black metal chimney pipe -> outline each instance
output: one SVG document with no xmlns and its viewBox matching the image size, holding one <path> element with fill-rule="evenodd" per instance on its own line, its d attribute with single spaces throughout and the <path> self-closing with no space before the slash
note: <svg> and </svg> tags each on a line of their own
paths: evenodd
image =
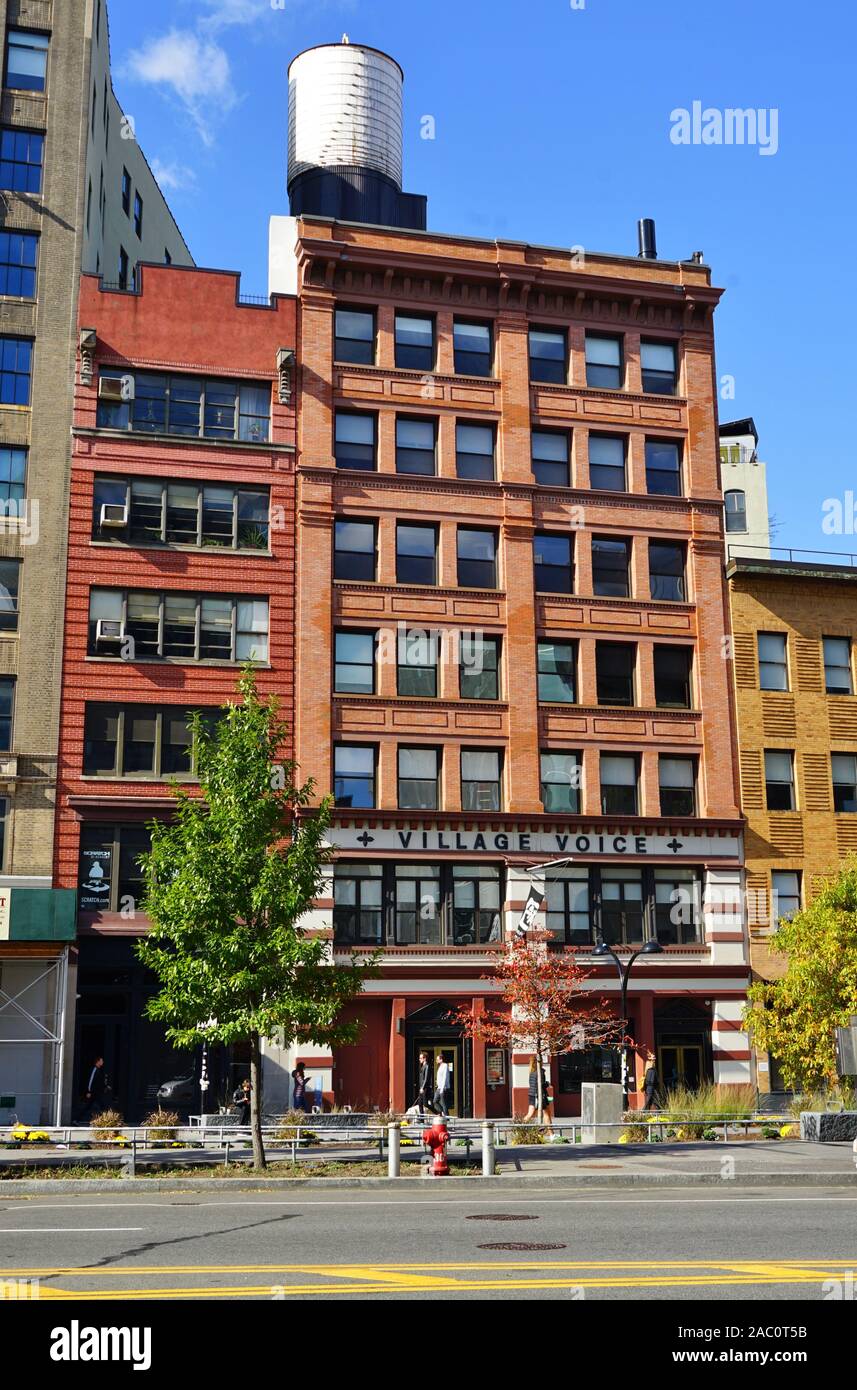
<svg viewBox="0 0 857 1390">
<path fill-rule="evenodd" d="M 650 218 L 645 218 L 638 221 L 639 258 L 648 259 L 657 259 L 655 224 L 654 220 Z"/>
</svg>

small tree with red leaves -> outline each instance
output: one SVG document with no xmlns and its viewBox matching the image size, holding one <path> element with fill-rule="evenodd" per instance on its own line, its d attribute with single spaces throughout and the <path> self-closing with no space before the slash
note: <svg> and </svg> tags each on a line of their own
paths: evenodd
<svg viewBox="0 0 857 1390">
<path fill-rule="evenodd" d="M 623 1035 L 622 1021 L 612 1012 L 606 1000 L 593 998 L 592 993 L 581 988 L 591 972 L 582 970 L 571 953 L 548 951 L 547 942 L 553 939 L 546 933 L 532 932 L 525 938 L 513 938 L 492 975 L 482 977 L 493 982 L 502 981 L 502 1008 L 496 1007 L 477 1014 L 472 1007 L 462 1006 L 450 1016 L 466 1037 L 513 1051 L 533 1050 L 536 1056 L 538 1119 L 542 1124 L 544 1108 L 542 1062 L 557 1055 L 609 1042 L 619 1044 Z"/>
</svg>

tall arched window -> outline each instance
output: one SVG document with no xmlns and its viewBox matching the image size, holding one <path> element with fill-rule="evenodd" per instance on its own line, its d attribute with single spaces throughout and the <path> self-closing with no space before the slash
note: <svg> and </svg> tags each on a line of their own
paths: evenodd
<svg viewBox="0 0 857 1390">
<path fill-rule="evenodd" d="M 744 490 L 730 490 L 725 493 L 726 533 L 747 532 L 746 505 L 746 498 Z"/>
</svg>

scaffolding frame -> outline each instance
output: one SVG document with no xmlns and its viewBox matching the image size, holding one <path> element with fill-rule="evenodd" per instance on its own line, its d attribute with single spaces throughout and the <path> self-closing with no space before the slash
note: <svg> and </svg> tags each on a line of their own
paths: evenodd
<svg viewBox="0 0 857 1390">
<path fill-rule="evenodd" d="M 0 1015 L 10 1008 L 14 1015 L 32 1026 L 35 1035 L 28 1037 L 0 1037 L 0 1048 L 40 1045 L 50 1050 L 50 1066 L 51 1086 L 47 1092 L 42 1092 L 53 1112 L 53 1125 L 60 1125 L 62 1118 L 62 1087 L 66 1045 L 66 1013 L 68 982 L 68 947 L 59 954 L 46 961 L 45 968 L 13 994 L 0 983 Z M 52 1027 L 32 1013 L 22 1001 L 24 995 L 51 977 L 55 978 Z M 31 956 L 0 957 L 0 965 L 35 963 Z"/>
</svg>

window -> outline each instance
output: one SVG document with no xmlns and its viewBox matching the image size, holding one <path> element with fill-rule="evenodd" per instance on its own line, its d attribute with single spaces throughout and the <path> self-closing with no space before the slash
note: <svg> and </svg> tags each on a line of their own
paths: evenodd
<svg viewBox="0 0 857 1390">
<path fill-rule="evenodd" d="M 337 308 L 335 312 L 335 333 L 334 356 L 336 361 L 367 365 L 375 364 L 375 316 L 373 311 Z"/>
<path fill-rule="evenodd" d="M 404 417 L 396 417 L 396 469 L 397 473 L 433 476 L 436 471 L 435 451 L 436 447 L 436 422 L 432 420 L 422 420 Z"/>
<path fill-rule="evenodd" d="M 501 789 L 501 753 L 497 750 L 483 750 L 461 751 L 461 784 L 462 810 L 485 812 L 500 811 L 502 802 Z"/>
<path fill-rule="evenodd" d="M 165 247 L 164 254 L 164 264 L 167 266 L 171 266 L 173 262 L 169 249 Z"/>
<path fill-rule="evenodd" d="M 538 700 L 545 703 L 576 703 L 575 687 L 576 644 L 568 642 L 548 641 L 539 641 L 537 649 Z"/>
<path fill-rule="evenodd" d="M 361 582 L 374 582 L 376 574 L 376 523 L 372 521 L 362 522 L 336 519 L 334 526 L 334 579 Z"/>
<path fill-rule="evenodd" d="M 844 813 L 857 813 L 857 756 L 850 754 L 839 754 L 834 753 L 831 757 L 834 800 L 834 811 Z"/>
<path fill-rule="evenodd" d="M 529 329 L 529 372 L 531 381 L 565 384 L 567 380 L 567 353 L 566 334 L 561 331 L 537 329 Z"/>
<path fill-rule="evenodd" d="M 496 562 L 496 534 L 492 531 L 459 527 L 457 533 L 457 575 L 459 587 L 494 589 L 497 583 Z"/>
<path fill-rule="evenodd" d="M 12 29 L 8 31 L 6 62 L 5 87 L 19 90 L 44 91 L 46 86 L 46 76 L 49 41 L 48 36 L 27 30 Z"/>
<path fill-rule="evenodd" d="M 128 254 L 124 248 L 120 246 L 119 256 L 118 277 L 118 285 L 121 290 L 127 290 L 129 287 L 129 259 Z"/>
<path fill-rule="evenodd" d="M 502 939 L 500 884 L 500 870 L 492 866 L 471 866 L 455 864 L 452 870 L 453 903 L 452 924 L 453 945 L 463 946 L 498 942 Z"/>
<path fill-rule="evenodd" d="M 456 422 L 456 475 L 461 478 L 484 480 L 493 480 L 495 476 L 495 430 L 493 425 L 476 425 Z"/>
<path fill-rule="evenodd" d="M 335 635 L 335 659 L 334 692 L 370 695 L 375 694 L 375 656 L 376 634 L 372 632 L 339 631 Z"/>
<path fill-rule="evenodd" d="M 663 816 L 691 817 L 696 815 L 696 796 L 695 792 L 696 776 L 695 760 L 691 758 L 678 758 L 665 755 L 660 755 L 659 762 L 660 809 Z"/>
<path fill-rule="evenodd" d="M 624 437 L 596 434 L 590 434 L 588 446 L 590 485 L 593 489 L 599 490 L 626 491 L 626 443 Z"/>
<path fill-rule="evenodd" d="M 631 706 L 635 703 L 634 686 L 636 651 L 634 644 L 596 642 L 596 671 L 597 697 L 599 705 L 622 706 Z"/>
<path fill-rule="evenodd" d="M 655 937 L 662 946 L 694 944 L 702 940 L 701 884 L 698 873 L 694 869 L 655 868 L 654 873 L 655 901 Z"/>
<path fill-rule="evenodd" d="M 0 680 L 0 751 L 7 753 L 11 751 L 12 747 L 13 712 L 14 705 L 15 683 L 14 679 L 4 678 Z"/>
<path fill-rule="evenodd" d="M 375 780 L 376 748 L 372 745 L 352 745 L 338 744 L 334 750 L 334 799 L 337 806 L 356 808 L 372 808 L 375 804 Z"/>
<path fill-rule="evenodd" d="M 656 646 L 654 648 L 654 667 L 655 701 L 658 707 L 688 709 L 692 707 L 691 686 L 692 648 L 683 646 Z"/>
<path fill-rule="evenodd" d="M 124 642 L 130 638 L 134 643 L 129 659 L 176 659 L 186 661 L 243 661 L 268 662 L 268 599 L 138 591 L 126 591 L 93 587 L 90 591 L 88 653 L 93 656 L 115 658 L 122 656 Z M 99 622 L 111 625 L 112 636 L 106 635 L 103 626 L 99 637 Z M 120 635 L 124 624 L 124 638 Z"/>
<path fill-rule="evenodd" d="M 379 945 L 382 939 L 382 903 L 383 869 L 381 864 L 349 863 L 339 861 L 334 866 L 333 894 L 334 898 L 333 921 L 335 940 L 342 943 Z"/>
<path fill-rule="evenodd" d="M 429 944 L 440 945 L 442 930 L 441 903 L 441 870 L 439 865 L 406 864 L 394 866 L 395 901 L 395 942 L 400 945 Z"/>
<path fill-rule="evenodd" d="M 436 748 L 410 748 L 400 747 L 398 751 L 398 808 L 405 809 L 436 810 L 439 806 L 439 754 Z"/>
<path fill-rule="evenodd" d="M 11 503 L 16 504 L 21 502 L 25 495 L 25 483 L 27 464 L 27 450 L 23 448 L 16 448 L 0 445 L 0 506 Z"/>
<path fill-rule="evenodd" d="M 406 524 L 398 524 L 396 534 L 396 546 L 397 582 L 403 584 L 434 585 L 436 581 L 436 564 L 437 532 L 435 527 Z"/>
<path fill-rule="evenodd" d="M 570 537 L 536 532 L 533 542 L 535 571 L 535 587 L 537 592 L 544 592 L 569 594 L 573 593 L 572 545 Z"/>
<path fill-rule="evenodd" d="M 656 495 L 681 496 L 681 461 L 679 444 L 672 441 L 659 441 L 647 440 L 645 446 L 647 493 Z"/>
<path fill-rule="evenodd" d="M 801 908 L 801 871 L 771 871 L 771 882 L 773 898 L 772 909 L 772 917 L 776 920 L 790 920 Z"/>
<path fill-rule="evenodd" d="M 121 185 L 121 196 L 122 208 L 125 214 L 130 216 L 131 197 L 132 185 L 131 177 L 127 169 L 123 167 Z"/>
<path fill-rule="evenodd" d="M 585 867 L 554 869 L 546 880 L 545 923 L 546 931 L 558 942 L 568 944 L 588 944 L 592 937 L 590 911 L 589 870 Z"/>
<path fill-rule="evenodd" d="M 86 231 L 88 235 L 90 231 L 92 205 L 93 189 L 92 181 L 90 177 L 88 184 L 86 211 Z"/>
<path fill-rule="evenodd" d="M 725 528 L 727 533 L 747 532 L 746 497 L 743 490 L 731 490 L 724 493 L 725 513 Z"/>
<path fill-rule="evenodd" d="M 537 483 L 546 486 L 557 486 L 568 487 L 570 483 L 569 458 L 569 438 L 567 432 L 555 431 L 533 430 L 531 436 L 531 460 L 533 474 Z"/>
<path fill-rule="evenodd" d="M 791 751 L 766 750 L 764 755 L 767 809 L 771 811 L 795 811 L 793 756 Z"/>
<path fill-rule="evenodd" d="M 0 404 L 28 406 L 30 401 L 33 344 L 32 340 L 9 337 L 0 337 Z"/>
<path fill-rule="evenodd" d="M 657 542 L 649 540 L 649 566 L 651 598 L 655 600 L 684 602 L 686 598 L 685 573 L 685 550 L 683 545 L 675 543 Z"/>
<path fill-rule="evenodd" d="M 269 520 L 270 496 L 267 490 L 192 483 L 171 483 L 159 480 L 99 477 L 94 480 L 92 536 L 94 540 L 142 545 L 184 545 L 209 548 L 267 551 L 269 543 Z"/>
<path fill-rule="evenodd" d="M 140 856 L 149 852 L 151 845 L 150 831 L 144 825 L 99 825 L 85 824 L 81 827 L 78 907 L 83 911 L 116 912 L 141 899 L 144 892 L 143 873 L 139 863 Z"/>
<path fill-rule="evenodd" d="M 0 134 L 0 186 L 5 190 L 34 194 L 42 193 L 44 135 L 23 130 L 4 128 Z"/>
<path fill-rule="evenodd" d="M 438 634 L 419 629 L 400 631 L 398 635 L 397 678 L 397 692 L 399 696 L 417 698 L 433 698 L 437 696 Z"/>
<path fill-rule="evenodd" d="M 36 286 L 36 266 L 38 247 L 38 236 L 31 234 L 0 232 L 0 295 L 31 299 L 35 298 Z"/>
<path fill-rule="evenodd" d="M 134 225 L 135 233 L 138 238 L 142 238 L 143 230 L 143 201 L 138 191 L 134 198 Z"/>
<path fill-rule="evenodd" d="M 640 944 L 644 938 L 644 917 L 643 874 L 641 869 L 609 866 L 603 869 L 601 875 L 601 935 L 606 944 L 613 946 L 623 944 Z"/>
<path fill-rule="evenodd" d="M 610 337 L 586 333 L 585 341 L 586 375 L 587 386 L 594 388 L 622 389 L 623 381 L 622 341 L 619 337 Z"/>
<path fill-rule="evenodd" d="M 603 814 L 636 815 L 638 810 L 637 795 L 638 768 L 636 757 L 627 755 L 612 755 L 601 753 L 600 760 L 601 807 Z"/>
<path fill-rule="evenodd" d="M 335 459 L 337 468 L 353 470 L 375 470 L 377 466 L 376 459 L 376 423 L 374 415 L 337 411 L 335 419 Z"/>
<path fill-rule="evenodd" d="M 642 388 L 644 392 L 662 395 L 675 395 L 677 382 L 676 359 L 676 348 L 674 344 L 641 340 L 641 351 Z"/>
<path fill-rule="evenodd" d="M 597 596 L 628 597 L 630 593 L 630 541 L 595 536 L 592 540 L 592 559 L 593 593 Z"/>
<path fill-rule="evenodd" d="M 459 691 L 461 699 L 499 700 L 499 671 L 500 637 L 479 637 L 474 634 L 462 633 L 459 639 Z"/>
<path fill-rule="evenodd" d="M 130 377 L 134 382 L 133 399 L 129 401 L 99 400 L 97 418 L 98 427 L 143 432 L 261 443 L 269 439 L 271 388 L 269 383 L 252 383 L 196 378 L 185 376 L 170 377 L 103 367 L 99 377 L 115 379 Z"/>
<path fill-rule="evenodd" d="M 851 638 L 824 637 L 823 642 L 826 693 L 852 695 L 853 691 Z"/>
<path fill-rule="evenodd" d="M 190 777 L 194 775 L 193 738 L 190 723 L 192 710 L 181 707 L 155 707 L 142 705 L 88 704 L 85 716 L 83 772 L 88 776 L 145 778 Z M 210 727 L 219 716 L 220 709 L 211 709 L 205 713 Z"/>
<path fill-rule="evenodd" d="M 787 661 L 787 635 L 780 633 L 760 633 L 757 638 L 758 650 L 760 689 L 765 690 L 787 691 L 789 687 Z"/>
<path fill-rule="evenodd" d="M 453 326 L 454 370 L 458 374 L 482 377 L 490 377 L 492 373 L 492 342 L 490 325 L 456 320 Z"/>
<path fill-rule="evenodd" d="M 559 1089 L 561 1094 L 581 1094 L 582 1083 L 587 1082 L 620 1084 L 622 1079 L 622 1053 L 617 1047 L 593 1046 L 573 1052 L 562 1054 L 557 1058 Z"/>
<path fill-rule="evenodd" d="M 395 317 L 395 365 L 399 368 L 428 372 L 433 371 L 435 358 L 434 335 L 434 322 L 431 317 L 415 316 L 397 313 Z"/>
<path fill-rule="evenodd" d="M 1 558 L 0 563 L 0 631 L 16 631 L 18 626 L 20 560 Z"/>
<path fill-rule="evenodd" d="M 579 754 L 575 752 L 541 752 L 540 757 L 540 771 L 541 799 L 546 813 L 563 813 L 578 814 L 580 807 L 580 779 L 581 767 Z"/>
</svg>

